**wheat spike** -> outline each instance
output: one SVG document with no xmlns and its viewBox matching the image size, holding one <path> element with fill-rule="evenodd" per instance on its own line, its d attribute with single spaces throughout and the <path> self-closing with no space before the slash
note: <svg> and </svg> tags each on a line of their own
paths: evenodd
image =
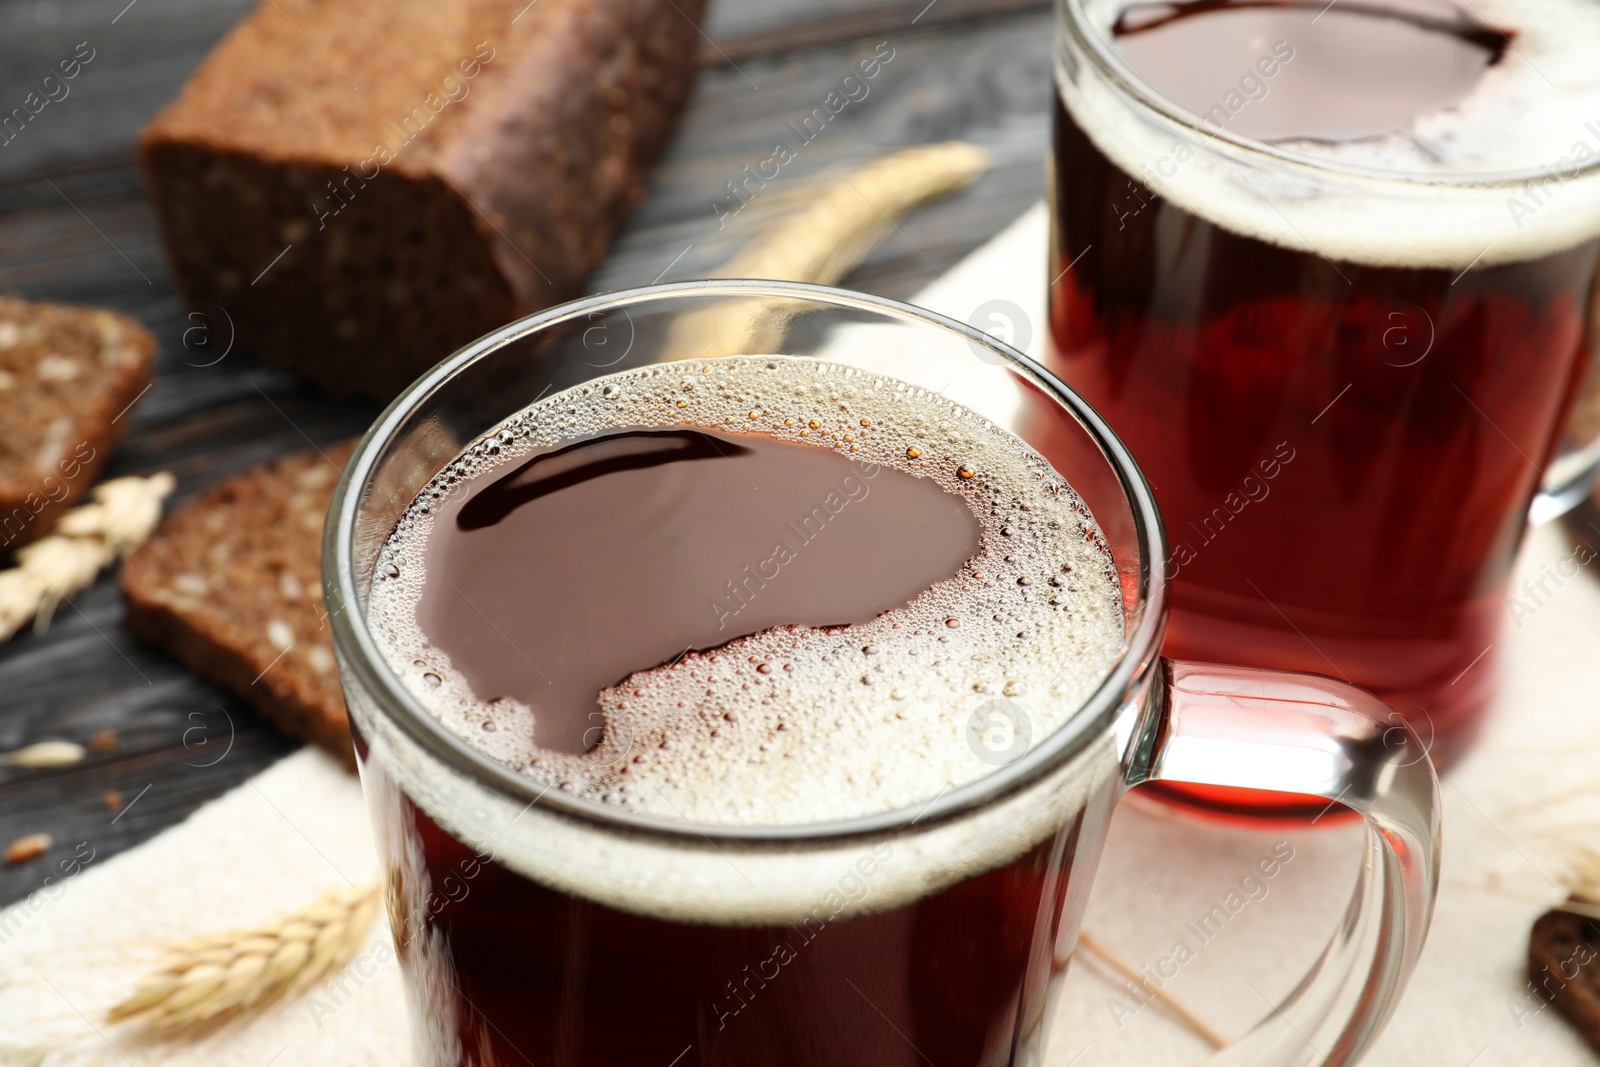
<svg viewBox="0 0 1600 1067">
<path fill-rule="evenodd" d="M 61 519 L 56 532 L 66 536 L 98 538 L 104 542 L 115 558 L 121 558 L 148 538 L 160 520 L 162 503 L 175 487 L 175 478 L 169 472 L 160 472 L 148 477 L 131 476 L 107 481 L 95 487 L 92 502 L 71 510 Z"/>
<path fill-rule="evenodd" d="M 992 157 L 986 149 L 962 141 L 907 148 L 878 158 L 816 189 L 807 208 L 765 230 L 743 251 L 712 273 L 713 277 L 796 281 L 830 284 L 847 275 L 904 216 L 919 204 L 963 189 L 987 169 Z M 782 313 L 759 301 L 726 301 L 686 316 L 674 325 L 670 343 L 676 357 L 777 352 L 787 325 Z"/>
<path fill-rule="evenodd" d="M 373 883 L 362 887 L 338 887 L 311 904 L 268 925 L 254 929 L 230 931 L 175 942 L 156 970 L 139 981 L 132 994 L 109 1011 L 108 1021 L 131 1021 L 148 1030 L 168 1033 L 186 1028 L 202 1027 L 247 1010 L 258 1010 L 297 994 L 341 968 L 363 940 L 376 908 L 380 887 Z"/>
<path fill-rule="evenodd" d="M 1577 847 L 1570 861 L 1570 872 L 1560 880 L 1571 893 L 1569 903 L 1575 902 L 1587 905 L 1592 909 L 1600 907 L 1600 853 L 1585 845 Z"/>
<path fill-rule="evenodd" d="M 171 473 L 162 472 L 149 477 L 130 476 L 103 482 L 94 489 L 92 501 L 66 512 L 51 535 L 17 551 L 18 565 L 0 572 L 0 641 L 6 640 L 31 619 L 40 630 L 45 627 L 60 601 L 88 587 L 103 568 L 123 557 L 150 537 L 161 516 L 162 503 L 176 485 Z"/>
<path fill-rule="evenodd" d="M 874 160 L 818 190 L 808 209 L 776 225 L 713 274 L 727 279 L 740 277 L 832 283 L 847 274 L 893 227 L 896 221 L 922 202 L 959 191 L 987 169 L 992 157 L 986 149 L 966 142 L 950 142 L 906 148 Z"/>
</svg>

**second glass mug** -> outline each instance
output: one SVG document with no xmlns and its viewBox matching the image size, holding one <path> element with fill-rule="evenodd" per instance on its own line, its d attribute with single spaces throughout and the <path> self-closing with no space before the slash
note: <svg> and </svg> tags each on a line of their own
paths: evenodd
<svg viewBox="0 0 1600 1067">
<path fill-rule="evenodd" d="M 1152 481 L 1171 535 L 1164 561 L 1174 602 L 1166 647 L 1169 654 L 1332 675 L 1373 690 L 1409 718 L 1443 771 L 1474 742 L 1495 689 L 1512 568 L 1529 521 L 1551 519 L 1584 497 L 1600 461 L 1600 441 L 1556 455 L 1577 390 L 1600 350 L 1600 163 L 1562 174 L 1560 207 L 1527 224 L 1506 209 L 1534 173 L 1375 170 L 1241 135 L 1164 99 L 1120 54 L 1110 27 L 1136 5 L 1124 0 L 1057 0 L 1049 365 L 1108 419 Z M 1315 815 L 1319 802 L 1162 786 L 1155 793 L 1216 811 L 1247 815 Z M 1284 48 L 1315 54 L 1319 5 L 1284 5 Z"/>
<path fill-rule="evenodd" d="M 722 281 L 657 286 L 583 299 L 518 321 L 470 345 L 424 376 L 386 410 L 355 450 L 331 506 L 322 558 L 336 650 L 386 882 L 388 912 L 407 989 L 419 1064 L 711 1065 L 992 1067 L 1041 1063 L 1050 1004 L 1072 953 L 1113 804 L 1131 786 L 1161 780 L 1304 793 L 1349 806 L 1369 830 L 1351 910 L 1306 982 L 1216 1062 L 1265 1066 L 1353 1063 L 1377 1037 L 1415 963 L 1427 930 L 1437 881 L 1437 783 L 1421 743 L 1371 694 L 1325 678 L 1161 659 L 1168 600 L 1163 530 L 1148 485 L 1098 414 L 1041 366 L 972 327 L 899 303 L 822 287 L 787 283 Z M 1126 648 L 1087 703 L 1063 726 L 983 777 L 910 808 L 818 826 L 700 826 L 639 815 L 543 789 L 461 741 L 422 708 L 389 667 L 366 625 L 365 604 L 377 552 L 401 512 L 446 463 L 537 398 L 611 372 L 679 359 L 708 360 L 757 351 L 830 359 L 939 390 L 1022 437 L 1068 478 L 1100 523 L 1121 581 L 1126 609 Z M 1016 846 L 995 854 L 996 827 Z"/>
</svg>

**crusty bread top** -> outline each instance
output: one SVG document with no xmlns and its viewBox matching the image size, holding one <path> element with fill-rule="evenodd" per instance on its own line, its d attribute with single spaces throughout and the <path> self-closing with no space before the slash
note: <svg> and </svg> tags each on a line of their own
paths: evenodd
<svg viewBox="0 0 1600 1067">
<path fill-rule="evenodd" d="M 377 143 L 402 144 L 394 129 L 422 109 L 414 125 L 422 132 L 391 164 L 402 173 L 431 173 L 433 149 L 469 120 L 472 113 L 511 76 L 513 64 L 552 67 L 561 58 L 549 48 L 568 33 L 589 0 L 385 0 L 264 0 L 217 45 L 174 100 L 142 131 L 142 141 L 188 141 L 285 162 L 353 164 L 370 158 Z M 521 118 L 537 121 L 538 105 L 530 101 Z"/>
</svg>

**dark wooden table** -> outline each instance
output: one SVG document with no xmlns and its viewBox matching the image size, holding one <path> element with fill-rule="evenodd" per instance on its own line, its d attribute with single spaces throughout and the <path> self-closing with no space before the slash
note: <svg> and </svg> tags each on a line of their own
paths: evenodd
<svg viewBox="0 0 1600 1067">
<path fill-rule="evenodd" d="M 989 146 L 997 163 L 972 189 L 914 214 L 843 284 L 892 297 L 907 297 L 992 235 L 1043 194 L 1050 99 L 1050 13 L 1040 0 L 714 0 L 701 51 L 702 70 L 688 113 L 651 189 L 590 285 L 594 291 L 694 277 L 723 262 L 749 233 L 750 218 L 720 228 L 711 203 L 741 168 L 766 158 L 789 122 L 818 105 L 859 55 L 888 40 L 896 53 L 864 100 L 843 112 L 776 181 L 776 192 L 817 172 L 910 144 L 959 138 Z M 106 305 L 137 315 L 162 341 L 155 384 L 138 406 L 107 476 L 171 470 L 181 499 L 240 469 L 285 452 L 360 432 L 376 408 L 330 400 L 285 375 L 232 355 L 211 366 L 185 306 L 172 284 L 131 151 L 136 129 L 177 92 L 182 80 L 254 0 L 7 0 L 0 7 L 0 112 L 18 104 L 59 61 L 86 40 L 96 53 L 70 90 L 0 150 L 0 291 L 27 297 Z M 105 727 L 116 731 L 117 746 L 70 768 L 51 771 L 0 769 L 0 846 L 23 834 L 46 831 L 56 843 L 45 857 L 0 869 L 0 905 L 24 896 L 85 841 L 101 861 L 154 835 L 294 749 L 244 705 L 127 636 L 114 578 L 107 577 L 60 609 L 47 633 L 25 633 L 0 649 L 0 751 L 45 739 L 85 740 Z M 121 793 L 121 805 L 108 809 L 106 791 Z"/>
</svg>

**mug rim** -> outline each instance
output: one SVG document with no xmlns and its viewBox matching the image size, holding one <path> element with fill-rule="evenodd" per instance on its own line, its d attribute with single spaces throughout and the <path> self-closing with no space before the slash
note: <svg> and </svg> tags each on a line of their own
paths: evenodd
<svg viewBox="0 0 1600 1067">
<path fill-rule="evenodd" d="M 520 318 L 469 343 L 427 371 L 393 400 L 362 436 L 337 483 L 326 519 L 322 550 L 324 596 L 341 609 L 328 614 L 343 684 L 363 687 L 381 715 L 448 767 L 513 800 L 540 804 L 585 821 L 631 832 L 701 841 L 795 843 L 901 830 L 914 823 L 934 823 L 1013 793 L 1075 756 L 1113 729 L 1116 716 L 1152 666 L 1164 633 L 1169 591 L 1164 567 L 1166 538 L 1152 490 L 1123 442 L 1089 403 L 1031 357 L 968 324 L 904 302 L 811 283 L 749 279 L 727 279 L 654 284 L 582 297 Z M 706 825 L 617 810 L 595 801 L 550 790 L 484 753 L 448 729 L 410 693 L 377 646 L 360 606 L 353 555 L 359 510 L 378 457 L 417 408 L 472 365 L 510 345 L 552 327 L 599 312 L 653 301 L 713 296 L 787 298 L 873 313 L 908 324 L 936 327 L 987 348 L 1040 385 L 1090 436 L 1115 474 L 1132 515 L 1140 556 L 1134 627 L 1126 636 L 1123 651 L 1088 699 L 1058 729 L 1014 761 L 968 784 L 941 793 L 924 803 L 848 819 L 792 825 Z"/>
<path fill-rule="evenodd" d="M 1219 141 L 1247 161 L 1267 161 L 1333 175 L 1398 185 L 1490 190 L 1518 189 L 1532 178 L 1546 177 L 1545 172 L 1534 167 L 1506 171 L 1418 173 L 1359 165 L 1301 152 L 1225 130 L 1212 130 L 1204 126 L 1202 119 L 1158 92 L 1119 54 L 1089 18 L 1082 0 L 1055 0 L 1060 25 L 1067 27 L 1098 73 L 1110 83 L 1121 97 L 1212 144 Z M 1561 179 L 1565 183 L 1600 176 L 1600 157 Z M 1055 60 L 1059 77 L 1060 56 Z"/>
</svg>

